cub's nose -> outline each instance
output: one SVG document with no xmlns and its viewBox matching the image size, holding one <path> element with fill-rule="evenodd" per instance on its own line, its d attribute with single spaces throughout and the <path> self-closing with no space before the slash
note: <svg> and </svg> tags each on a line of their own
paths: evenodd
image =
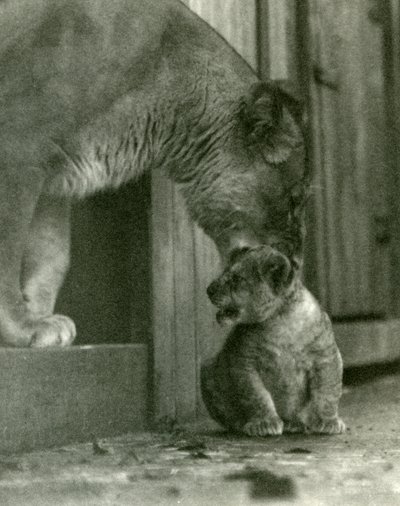
<svg viewBox="0 0 400 506">
<path fill-rule="evenodd" d="M 217 280 L 212 281 L 210 284 L 207 288 L 207 294 L 212 303 L 213 301 L 217 295 L 219 288 L 219 284 Z"/>
</svg>

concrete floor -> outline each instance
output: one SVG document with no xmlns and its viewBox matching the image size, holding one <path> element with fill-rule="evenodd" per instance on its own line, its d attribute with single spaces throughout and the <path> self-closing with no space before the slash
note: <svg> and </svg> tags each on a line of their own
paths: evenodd
<svg viewBox="0 0 400 506">
<path fill-rule="evenodd" d="M 325 437 L 295 435 L 264 439 L 256 439 L 233 437 L 219 431 L 203 428 L 193 432 L 131 434 L 126 436 L 13 457 L 0 457 L 0 506 L 29 506 L 82 505 L 86 506 L 121 505 L 227 505 L 280 504 L 345 506 L 350 505 L 400 505 L 400 371 L 398 367 L 389 374 L 370 377 L 373 371 L 367 371 L 363 381 L 356 375 L 347 375 L 353 383 L 345 388 L 341 412 L 348 426 L 347 434 L 341 436 Z"/>
</svg>

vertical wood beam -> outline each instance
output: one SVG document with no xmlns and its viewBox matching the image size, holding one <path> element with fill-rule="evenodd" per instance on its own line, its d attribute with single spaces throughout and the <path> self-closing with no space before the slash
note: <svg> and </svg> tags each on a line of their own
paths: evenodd
<svg viewBox="0 0 400 506">
<path fill-rule="evenodd" d="M 152 289 L 153 355 L 153 373 L 154 381 L 153 404 L 153 417 L 157 420 L 164 417 L 171 419 L 176 418 L 175 386 L 175 305 L 174 260 L 174 234 L 173 230 L 174 222 L 174 191 L 172 182 L 159 172 L 154 172 L 152 176 L 151 203 L 152 208 L 151 217 L 152 265 Z"/>
<path fill-rule="evenodd" d="M 257 7 L 258 43 L 258 70 L 262 78 L 276 80 L 288 80 L 290 77 L 290 66 L 288 37 L 290 36 L 288 29 L 288 21 L 290 14 L 290 8 L 294 0 L 258 0 Z"/>
<path fill-rule="evenodd" d="M 348 2 L 344 0 L 307 0 L 299 9 L 300 46 L 304 56 L 300 60 L 306 71 L 302 80 L 308 90 L 310 118 L 310 158 L 314 171 L 314 197 L 311 206 L 308 247 L 306 258 L 306 282 L 333 316 L 347 315 L 367 316 L 384 314 L 389 304 L 388 247 L 376 240 L 377 226 L 386 219 L 388 203 L 387 198 L 388 176 L 382 168 L 386 167 L 382 133 L 384 125 L 382 73 L 380 69 L 382 58 L 380 45 L 381 29 L 368 18 L 368 4 L 359 0 Z"/>
<path fill-rule="evenodd" d="M 386 0 L 383 2 L 385 10 L 380 12 L 384 25 L 384 52 L 386 109 L 387 123 L 387 140 L 386 149 L 390 171 L 391 192 L 390 196 L 391 212 L 391 228 L 392 232 L 391 253 L 392 306 L 391 310 L 392 316 L 400 316 L 400 200 L 399 196 L 400 192 L 400 4 L 399 0 Z"/>
</svg>

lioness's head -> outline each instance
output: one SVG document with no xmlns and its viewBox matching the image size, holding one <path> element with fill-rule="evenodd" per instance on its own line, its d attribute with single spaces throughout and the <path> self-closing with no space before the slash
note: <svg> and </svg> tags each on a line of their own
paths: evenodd
<svg viewBox="0 0 400 506">
<path fill-rule="evenodd" d="M 287 223 L 290 206 L 287 191 L 303 179 L 304 171 L 304 148 L 300 115 L 301 106 L 278 86 L 272 83 L 259 82 L 251 86 L 247 93 L 242 97 L 231 122 L 231 126 L 218 126 L 218 135 L 222 136 L 226 134 L 223 145 L 219 149 L 212 152 L 213 157 L 207 169 L 207 183 L 203 186 L 198 184 L 194 188 L 189 196 L 197 201 L 207 204 L 200 214 L 193 213 L 194 217 L 215 241 L 225 264 L 230 254 L 234 249 L 278 242 Z"/>
<path fill-rule="evenodd" d="M 227 267 L 220 276 L 209 285 L 207 292 L 212 303 L 218 307 L 217 320 L 221 323 L 254 323 L 264 321 L 274 314 L 279 308 L 292 288 L 296 277 L 296 270 L 287 257 L 271 246 L 259 246 L 252 248 L 246 248 L 233 252 Z"/>
</svg>

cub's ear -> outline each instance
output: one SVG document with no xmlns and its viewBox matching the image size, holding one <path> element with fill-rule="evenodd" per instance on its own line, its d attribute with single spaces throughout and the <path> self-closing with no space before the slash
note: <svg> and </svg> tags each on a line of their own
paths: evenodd
<svg viewBox="0 0 400 506">
<path fill-rule="evenodd" d="M 282 254 L 278 252 L 274 252 L 263 261 L 261 267 L 261 277 L 268 282 L 274 291 L 278 294 L 287 287 L 293 278 L 292 267 L 288 259 Z"/>
<path fill-rule="evenodd" d="M 243 247 L 241 248 L 236 248 L 232 250 L 229 256 L 228 262 L 230 266 L 239 261 L 250 249 L 249 247 Z"/>
<path fill-rule="evenodd" d="M 249 145 L 257 145 L 261 150 L 267 162 L 276 164 L 284 162 L 288 159 L 293 149 L 301 145 L 302 137 L 300 126 L 297 121 L 299 114 L 297 101 L 278 86 L 272 83 L 260 82 L 251 86 L 248 95 L 243 99 L 242 118 L 245 132 Z"/>
</svg>

